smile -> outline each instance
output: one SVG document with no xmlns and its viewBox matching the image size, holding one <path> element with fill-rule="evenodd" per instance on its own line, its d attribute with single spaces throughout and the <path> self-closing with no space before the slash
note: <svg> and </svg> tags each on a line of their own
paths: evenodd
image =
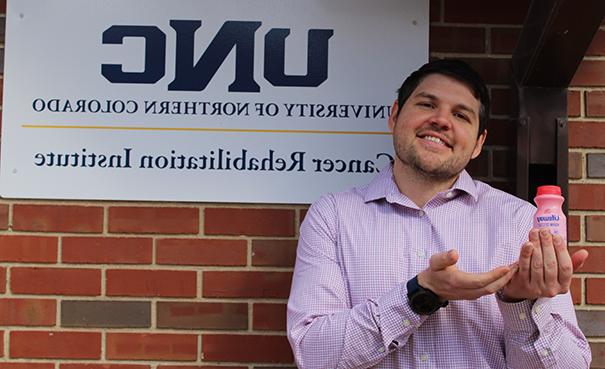
<svg viewBox="0 0 605 369">
<path fill-rule="evenodd" d="M 448 143 L 437 137 L 429 135 L 424 135 L 426 136 L 420 136 L 420 138 L 437 144 L 442 145 L 446 147 L 450 147 L 450 145 Z"/>
</svg>

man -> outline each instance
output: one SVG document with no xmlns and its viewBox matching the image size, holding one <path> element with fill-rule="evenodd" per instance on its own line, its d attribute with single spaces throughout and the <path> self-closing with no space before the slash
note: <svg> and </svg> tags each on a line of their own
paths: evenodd
<svg viewBox="0 0 605 369">
<path fill-rule="evenodd" d="M 577 323 L 569 291 L 572 273 L 588 256 L 584 249 L 570 256 L 561 237 L 531 229 L 535 206 L 472 179 L 464 169 L 468 162 L 480 154 L 487 133 L 485 126 L 489 109 L 489 96 L 484 83 L 475 71 L 462 61 L 438 60 L 424 65 L 403 83 L 387 123 L 394 139 L 395 160 L 368 185 L 345 192 L 326 195 L 311 206 L 301 227 L 297 257 L 288 309 L 288 337 L 300 368 L 589 368 L 590 349 Z"/>
</svg>

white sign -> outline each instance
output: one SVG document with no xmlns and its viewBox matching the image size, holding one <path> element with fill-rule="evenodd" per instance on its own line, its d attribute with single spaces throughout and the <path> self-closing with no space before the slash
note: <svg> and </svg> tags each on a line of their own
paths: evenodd
<svg viewBox="0 0 605 369">
<path fill-rule="evenodd" d="M 176 0 L 7 0 L 0 195 L 9 198 L 88 199 L 243 202 L 266 203 L 310 203 L 323 193 L 342 190 L 367 181 L 388 163 L 393 154 L 386 119 L 403 78 L 428 60 L 428 0 L 253 0 Z"/>
</svg>

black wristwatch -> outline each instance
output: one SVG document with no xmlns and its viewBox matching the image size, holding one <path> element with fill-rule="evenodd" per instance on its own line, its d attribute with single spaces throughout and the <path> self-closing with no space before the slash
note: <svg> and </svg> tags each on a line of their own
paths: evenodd
<svg viewBox="0 0 605 369">
<path fill-rule="evenodd" d="M 442 302 L 436 294 L 432 291 L 419 285 L 417 277 L 416 276 L 407 282 L 407 294 L 410 306 L 413 311 L 420 315 L 431 315 L 439 309 L 448 305 L 448 300 Z"/>
</svg>

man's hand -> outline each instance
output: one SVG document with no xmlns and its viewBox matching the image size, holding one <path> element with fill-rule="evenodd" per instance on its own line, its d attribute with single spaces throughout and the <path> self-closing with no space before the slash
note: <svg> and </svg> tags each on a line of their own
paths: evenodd
<svg viewBox="0 0 605 369">
<path fill-rule="evenodd" d="M 522 246 L 518 263 L 518 270 L 510 281 L 502 290 L 502 297 L 507 301 L 530 299 L 536 299 L 542 297 L 551 297 L 568 292 L 570 287 L 573 272 L 582 266 L 588 256 L 588 251 L 580 250 L 570 256 L 564 241 L 559 235 L 552 236 L 551 232 L 546 229 L 532 229 L 529 234 L 529 241 Z"/>
<path fill-rule="evenodd" d="M 488 272 L 482 273 L 468 273 L 458 270 L 455 265 L 458 260 L 458 254 L 456 250 L 452 250 L 442 253 L 438 253 L 431 256 L 429 267 L 425 270 L 418 274 L 418 282 L 422 287 L 430 289 L 443 300 L 471 300 L 476 299 L 482 296 L 492 294 L 504 287 L 511 279 L 514 273 L 514 269 L 507 266 L 498 267 Z"/>
</svg>

